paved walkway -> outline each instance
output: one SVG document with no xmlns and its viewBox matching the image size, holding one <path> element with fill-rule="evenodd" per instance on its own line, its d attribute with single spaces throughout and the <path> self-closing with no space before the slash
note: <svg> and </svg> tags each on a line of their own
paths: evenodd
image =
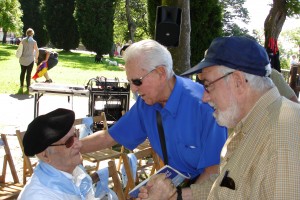
<svg viewBox="0 0 300 200">
<path fill-rule="evenodd" d="M 15 129 L 20 129 L 21 131 L 26 130 L 28 125 L 34 118 L 34 94 L 27 95 L 5 94 L 0 94 L 0 133 L 4 133 L 9 135 L 7 139 L 10 147 L 13 158 L 14 164 L 16 168 L 19 179 L 22 183 L 22 176 L 23 178 L 22 170 L 23 164 L 22 153 L 16 136 L 9 136 L 15 134 Z M 47 113 L 57 108 L 62 108 L 73 109 L 77 118 L 85 117 L 88 113 L 88 97 L 76 96 L 73 97 L 73 104 L 70 102 L 68 102 L 68 96 L 64 95 L 52 95 L 46 94 L 40 98 L 40 106 L 39 115 Z M 6 181 L 13 181 L 10 171 L 8 166 L 6 174 L 7 174 Z M 0 146 L 0 163 L 3 162 L 4 150 L 2 146 Z M 2 171 L 2 164 L 0 166 L 0 174 Z"/>
<path fill-rule="evenodd" d="M 0 108 L 1 112 L 0 119 L 0 132 L 9 133 L 14 132 L 18 128 L 21 130 L 26 130 L 28 124 L 33 120 L 34 116 L 34 95 L 30 94 L 29 95 L 5 94 L 0 94 Z M 75 113 L 77 118 L 85 117 L 88 113 L 88 97 L 73 96 L 73 105 L 68 101 L 68 97 L 64 95 L 45 95 L 40 98 L 40 106 L 39 115 L 44 114 L 53 110 L 60 107 L 62 108 L 73 109 Z"/>
</svg>

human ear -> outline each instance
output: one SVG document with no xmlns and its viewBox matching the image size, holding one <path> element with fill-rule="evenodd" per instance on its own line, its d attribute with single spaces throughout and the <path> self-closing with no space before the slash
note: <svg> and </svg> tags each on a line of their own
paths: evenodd
<svg viewBox="0 0 300 200">
<path fill-rule="evenodd" d="M 232 74 L 234 82 L 235 90 L 236 88 L 239 93 L 244 91 L 247 85 L 246 85 L 248 81 L 245 79 L 245 75 L 241 72 L 240 71 L 236 71 L 236 72 Z"/>
<path fill-rule="evenodd" d="M 158 66 L 156 69 L 158 74 L 161 76 L 166 74 L 166 72 L 165 67 L 161 66 Z"/>
<path fill-rule="evenodd" d="M 49 158 L 49 153 L 47 149 L 44 150 L 44 151 L 38 154 L 37 155 L 38 158 L 47 163 L 50 163 L 51 161 L 50 156 Z"/>
</svg>

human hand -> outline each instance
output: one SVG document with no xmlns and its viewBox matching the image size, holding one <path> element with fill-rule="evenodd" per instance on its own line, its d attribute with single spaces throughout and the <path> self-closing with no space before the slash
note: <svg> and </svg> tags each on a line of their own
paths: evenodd
<svg viewBox="0 0 300 200">
<path fill-rule="evenodd" d="M 140 200 L 144 199 L 151 200 L 155 200 L 159 199 L 162 200 L 169 199 L 176 193 L 176 189 L 169 178 L 166 178 L 165 174 L 159 174 L 154 176 L 148 181 L 148 182 L 146 186 L 140 188 L 140 192 L 137 199 Z"/>
<path fill-rule="evenodd" d="M 138 198 L 135 199 L 137 200 L 148 199 L 149 195 L 148 194 L 148 187 L 150 190 L 150 187 L 144 186 L 142 186 L 139 191 Z"/>
</svg>

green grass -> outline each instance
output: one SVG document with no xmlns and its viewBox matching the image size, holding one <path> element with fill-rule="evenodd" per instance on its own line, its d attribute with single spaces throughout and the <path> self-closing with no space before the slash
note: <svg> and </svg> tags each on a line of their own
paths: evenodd
<svg viewBox="0 0 300 200">
<path fill-rule="evenodd" d="M 73 52 L 57 51 L 59 54 L 59 61 L 57 65 L 48 72 L 50 77 L 55 83 L 66 84 L 86 85 L 89 79 L 94 78 L 98 76 L 103 76 L 107 78 L 113 78 L 117 77 L 120 79 L 126 79 L 126 75 L 125 71 L 121 68 L 117 66 L 110 66 L 107 62 L 99 63 L 94 63 L 94 54 L 86 52 L 82 53 L 77 52 Z M 15 52 L 18 46 L 7 44 L 0 44 L 0 72 L 1 76 L 0 81 L 0 93 L 12 94 L 16 94 L 18 92 L 20 84 L 19 78 L 21 69 L 20 68 L 19 60 L 15 56 Z M 119 63 L 124 64 L 123 58 L 108 58 L 111 60 L 115 60 Z M 46 78 L 42 77 L 36 80 L 40 81 L 38 82 L 43 82 Z M 36 68 L 36 64 L 35 64 L 32 72 L 32 76 L 34 75 Z M 24 81 L 25 86 L 27 81 Z M 104 57 L 104 61 L 105 59 L 108 57 Z M 33 79 L 31 83 L 34 83 Z"/>
</svg>

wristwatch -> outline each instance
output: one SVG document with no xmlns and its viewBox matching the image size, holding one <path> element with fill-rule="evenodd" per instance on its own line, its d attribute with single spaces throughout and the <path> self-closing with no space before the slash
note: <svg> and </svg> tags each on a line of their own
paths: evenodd
<svg viewBox="0 0 300 200">
<path fill-rule="evenodd" d="M 177 188 L 177 200 L 183 200 L 182 197 L 182 189 L 179 185 Z"/>
</svg>

